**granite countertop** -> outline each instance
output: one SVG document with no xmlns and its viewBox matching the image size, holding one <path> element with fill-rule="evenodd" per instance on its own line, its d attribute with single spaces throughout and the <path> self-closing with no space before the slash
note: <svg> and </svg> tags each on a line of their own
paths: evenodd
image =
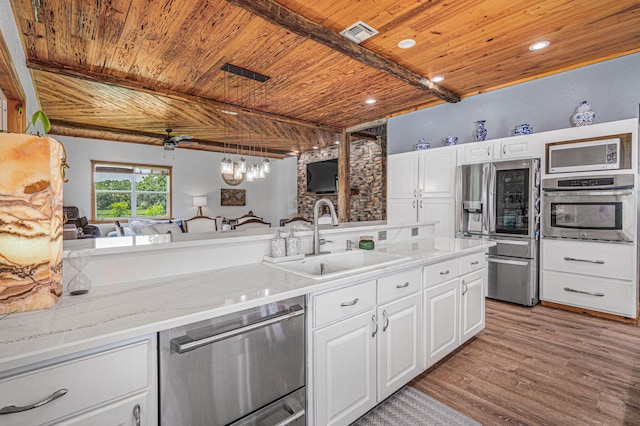
<svg viewBox="0 0 640 426">
<path fill-rule="evenodd" d="M 5 371 L 77 352 L 134 338 L 255 306 L 301 295 L 325 290 L 352 282 L 369 279 L 378 275 L 437 262 L 486 249 L 495 243 L 479 240 L 437 239 L 435 243 L 421 240 L 387 245 L 376 250 L 410 257 L 407 261 L 370 271 L 334 279 L 312 280 L 258 263 L 155 279 L 95 287 L 86 295 L 74 296 L 64 295 L 56 305 L 48 310 L 9 314 L 0 318 L 0 371 Z"/>
</svg>

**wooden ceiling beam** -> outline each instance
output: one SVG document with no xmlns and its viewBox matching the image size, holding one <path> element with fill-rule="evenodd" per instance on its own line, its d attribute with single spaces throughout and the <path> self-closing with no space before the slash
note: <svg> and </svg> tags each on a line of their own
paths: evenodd
<svg viewBox="0 0 640 426">
<path fill-rule="evenodd" d="M 400 65 L 365 48 L 349 40 L 345 37 L 290 10 L 272 0 L 225 0 L 230 3 L 246 10 L 257 16 L 294 33 L 322 44 L 351 58 L 383 72 L 387 73 L 438 98 L 450 103 L 456 103 L 460 101 L 459 95 Z"/>
<path fill-rule="evenodd" d="M 162 138 L 152 133 L 129 130 L 121 130 L 92 125 L 74 123 L 66 121 L 51 119 L 51 131 L 47 134 L 54 135 L 76 137 L 103 140 L 141 144 L 162 146 Z M 222 143 L 192 139 L 190 143 L 178 144 L 179 148 L 194 149 L 199 149 L 214 152 L 228 152 L 230 148 Z M 269 149 L 260 153 L 260 156 L 279 159 L 289 156 L 287 152 Z M 232 151 L 235 153 L 254 156 L 256 151 L 251 150 L 240 147 Z"/>
</svg>

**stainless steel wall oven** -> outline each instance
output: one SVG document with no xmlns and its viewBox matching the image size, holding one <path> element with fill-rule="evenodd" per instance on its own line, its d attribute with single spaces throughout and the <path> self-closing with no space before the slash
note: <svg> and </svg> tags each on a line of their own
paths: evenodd
<svg viewBox="0 0 640 426">
<path fill-rule="evenodd" d="M 244 311 L 172 329 L 159 334 L 160 368 L 160 418 L 162 426 L 210 426 L 231 424 L 235 426 L 280 425 L 304 426 L 305 421 L 305 300 L 303 296 L 253 308 Z"/>
<path fill-rule="evenodd" d="M 636 210 L 634 200 L 634 175 L 630 174 L 605 176 L 589 176 L 573 178 L 563 178 L 545 179 L 543 183 L 543 206 L 542 235 L 546 238 L 563 238 L 585 240 L 623 242 L 633 242 L 635 237 L 634 228 Z"/>
</svg>

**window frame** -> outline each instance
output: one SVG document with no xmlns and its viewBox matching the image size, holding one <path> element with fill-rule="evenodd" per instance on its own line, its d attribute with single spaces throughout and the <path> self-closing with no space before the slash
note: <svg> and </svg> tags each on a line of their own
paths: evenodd
<svg viewBox="0 0 640 426">
<path fill-rule="evenodd" d="M 172 219 L 173 214 L 173 208 L 172 204 L 173 194 L 173 167 L 169 165 L 158 165 L 137 163 L 95 160 L 91 160 L 91 221 L 95 223 L 109 223 L 119 219 L 134 220 L 139 219 L 162 220 Z M 167 190 L 168 196 L 167 215 L 160 217 L 140 217 L 132 216 L 121 218 L 115 218 L 99 219 L 97 216 L 97 208 L 95 182 L 96 165 L 107 166 L 127 167 L 133 169 L 140 168 L 159 169 L 168 171 L 169 182 Z M 132 210 L 134 210 L 135 194 L 143 194 L 154 193 L 149 191 L 143 191 L 137 192 L 135 188 L 137 184 L 133 178 L 131 190 L 114 190 L 109 192 L 118 192 L 131 194 Z M 131 176 L 135 176 L 135 172 Z"/>
</svg>

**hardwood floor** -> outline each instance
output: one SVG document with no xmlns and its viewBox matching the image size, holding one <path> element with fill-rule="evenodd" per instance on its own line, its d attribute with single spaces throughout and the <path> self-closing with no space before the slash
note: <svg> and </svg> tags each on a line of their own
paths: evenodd
<svg viewBox="0 0 640 426">
<path fill-rule="evenodd" d="M 414 380 L 413 386 L 485 425 L 640 425 L 640 327 L 582 315 L 542 306 L 528 308 L 487 299 L 486 328 L 472 340 Z"/>
</svg>

